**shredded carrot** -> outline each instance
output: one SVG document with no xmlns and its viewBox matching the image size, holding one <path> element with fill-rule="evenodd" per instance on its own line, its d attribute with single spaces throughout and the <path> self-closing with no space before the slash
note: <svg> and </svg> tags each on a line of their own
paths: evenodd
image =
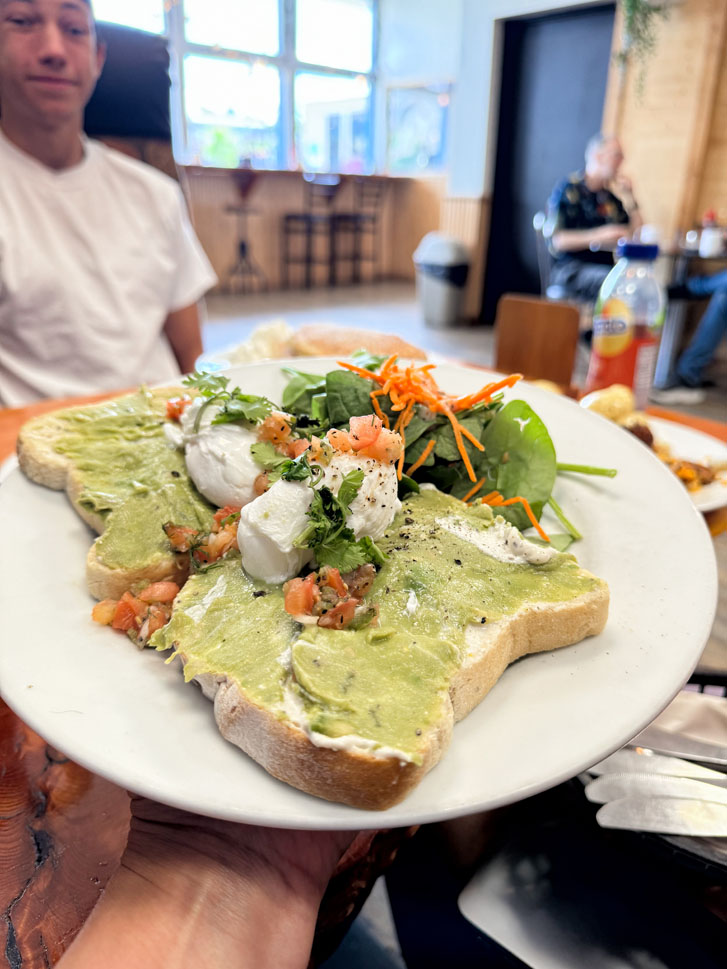
<svg viewBox="0 0 727 969">
<path fill-rule="evenodd" d="M 480 490 L 486 479 L 487 478 L 483 477 L 473 486 L 462 499 L 463 502 L 467 502 Z"/>
<path fill-rule="evenodd" d="M 481 499 L 481 503 L 489 505 L 491 507 L 503 507 L 512 505 L 517 503 L 521 503 L 531 523 L 544 541 L 550 542 L 550 538 L 538 522 L 527 499 L 520 496 L 516 496 L 509 499 L 504 499 L 502 495 L 497 491 L 493 491 Z"/>
<path fill-rule="evenodd" d="M 383 394 L 382 389 L 373 391 L 370 395 L 375 414 L 380 418 L 385 428 L 390 430 L 390 423 L 388 415 L 383 412 L 377 398 Z"/>
<path fill-rule="evenodd" d="M 431 439 L 426 446 L 424 450 L 417 460 L 410 466 L 406 472 L 408 476 L 411 476 L 426 460 L 435 446 L 436 442 L 436 439 Z"/>
<path fill-rule="evenodd" d="M 484 446 L 467 428 L 460 424 L 460 428 L 462 435 L 474 445 L 477 450 L 484 452 L 485 449 Z"/>
<path fill-rule="evenodd" d="M 388 419 L 381 409 L 377 397 L 388 395 L 391 402 L 391 409 L 398 413 L 394 429 L 400 433 L 405 444 L 405 429 L 414 415 L 416 403 L 423 405 L 432 413 L 445 415 L 451 424 L 458 450 L 471 481 L 476 482 L 476 476 L 464 442 L 469 441 L 476 449 L 483 451 L 484 447 L 470 431 L 460 423 L 456 414 L 480 403 L 491 401 L 493 395 L 504 388 L 513 386 L 521 378 L 521 374 L 514 374 L 497 381 L 489 383 L 475 393 L 459 397 L 446 394 L 438 387 L 430 372 L 436 365 L 397 367 L 397 354 L 392 354 L 381 367 L 378 373 L 344 361 L 339 361 L 340 366 L 378 385 L 371 393 L 372 406 L 377 416 L 389 427 Z M 409 468 L 416 470 L 431 452 L 431 449 Z M 403 466 L 403 451 L 398 466 L 398 475 L 400 479 Z"/>
</svg>

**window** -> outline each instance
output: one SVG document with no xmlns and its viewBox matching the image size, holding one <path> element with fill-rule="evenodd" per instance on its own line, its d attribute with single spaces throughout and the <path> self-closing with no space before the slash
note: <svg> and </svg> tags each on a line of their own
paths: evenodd
<svg viewBox="0 0 727 969">
<path fill-rule="evenodd" d="M 373 96 L 376 80 L 375 43 L 379 0 L 93 0 L 96 18 L 166 35 L 170 43 L 172 86 L 172 124 L 175 156 L 180 163 L 228 167 L 244 165 L 262 169 L 296 167 L 311 171 L 366 172 L 373 171 Z"/>
<path fill-rule="evenodd" d="M 277 55 L 280 50 L 278 0 L 184 0 L 185 37 L 188 43 L 268 55 Z"/>
<path fill-rule="evenodd" d="M 373 170 L 373 112 L 375 20 L 377 0 L 176 0 L 167 13 L 172 48 L 176 57 L 175 69 L 178 111 L 173 119 L 175 155 L 181 163 L 228 167 L 244 165 L 262 169 L 296 167 L 312 171 L 365 172 Z"/>
<path fill-rule="evenodd" d="M 280 76 L 277 67 L 266 64 L 194 55 L 184 57 L 184 101 L 187 147 L 193 161 L 220 167 L 237 167 L 241 165 L 258 168 L 278 168 L 280 104 Z"/>
<path fill-rule="evenodd" d="M 305 170 L 321 172 L 329 171 L 345 173 L 355 172 L 360 173 L 370 169 L 368 122 L 371 85 L 365 77 L 344 77 L 335 75 L 300 72 L 296 75 L 294 89 L 295 117 L 295 137 L 298 160 Z"/>
<path fill-rule="evenodd" d="M 131 27 L 159 34 L 164 33 L 165 26 L 164 3 L 146 0 L 93 0 L 93 8 L 95 19 Z"/>
</svg>

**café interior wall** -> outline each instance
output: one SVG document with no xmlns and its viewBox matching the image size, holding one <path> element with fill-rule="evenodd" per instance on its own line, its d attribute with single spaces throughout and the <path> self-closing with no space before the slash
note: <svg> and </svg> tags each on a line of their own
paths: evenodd
<svg viewBox="0 0 727 969">
<path fill-rule="evenodd" d="M 444 187 L 444 177 L 431 177 L 424 179 L 393 178 L 388 180 L 383 202 L 378 240 L 379 252 L 377 271 L 382 278 L 413 280 L 414 272 L 411 256 L 422 236 L 440 225 L 440 210 Z M 225 210 L 238 202 L 233 171 L 187 168 L 184 174 L 183 183 L 195 229 L 218 277 L 223 281 L 236 256 L 240 225 L 237 217 Z M 260 172 L 248 198 L 249 214 L 246 221 L 246 235 L 251 255 L 266 275 L 270 290 L 281 287 L 281 224 L 284 213 L 304 210 L 303 182 L 299 172 Z M 339 211 L 353 208 L 353 189 L 350 183 L 343 186 L 335 201 Z M 323 264 L 316 266 L 314 284 L 325 286 L 327 267 Z M 325 259 L 324 240 L 320 239 L 318 253 L 320 258 Z M 291 272 L 291 283 L 301 279 L 294 268 Z M 372 268 L 368 262 L 364 269 L 364 279 Z M 344 280 L 347 269 L 344 264 L 341 273 Z"/>
<path fill-rule="evenodd" d="M 615 63 L 610 70 L 604 114 L 604 130 L 613 130 L 622 140 L 626 157 L 624 169 L 632 178 L 645 220 L 657 227 L 664 245 L 673 243 L 677 235 L 698 223 L 705 209 L 714 208 L 727 219 L 727 3 L 723 0 L 683 0 L 670 6 L 668 19 L 658 25 L 657 49 L 647 63 L 643 89 L 640 93 L 637 67 L 631 64 L 624 72 Z"/>
</svg>

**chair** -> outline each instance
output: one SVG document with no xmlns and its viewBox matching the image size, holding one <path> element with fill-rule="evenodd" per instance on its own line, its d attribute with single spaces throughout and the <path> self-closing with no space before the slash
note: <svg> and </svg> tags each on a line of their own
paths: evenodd
<svg viewBox="0 0 727 969">
<path fill-rule="evenodd" d="M 281 276 L 283 288 L 290 288 L 290 266 L 302 265 L 304 269 L 304 287 L 310 289 L 313 283 L 314 265 L 326 264 L 328 285 L 334 286 L 336 281 L 335 252 L 335 223 L 332 211 L 334 201 L 342 182 L 340 175 L 307 173 L 303 175 L 304 199 L 304 211 L 283 214 L 282 221 Z M 315 243 L 319 238 L 326 241 L 322 257 L 318 251 L 320 247 Z M 299 248 L 293 242 L 297 239 L 302 239 L 302 251 L 292 251 Z"/>
<path fill-rule="evenodd" d="M 267 277 L 252 256 L 247 226 L 248 215 L 258 214 L 249 208 L 248 199 L 258 178 L 258 173 L 244 168 L 232 172 L 240 202 L 225 206 L 226 212 L 236 217 L 238 223 L 237 242 L 237 258 L 227 271 L 222 284 L 224 289 L 231 293 L 235 291 L 235 283 L 239 281 L 239 291 L 243 294 L 254 289 L 253 281 L 257 280 L 257 291 L 267 290 Z"/>
<path fill-rule="evenodd" d="M 541 294 L 549 299 L 562 300 L 567 298 L 565 288 L 558 284 L 550 284 L 549 279 L 554 260 L 548 245 L 548 240 L 553 231 L 549 228 L 546 214 L 542 211 L 537 211 L 533 218 L 533 227 L 534 231 L 541 289 Z"/>
<path fill-rule="evenodd" d="M 104 23 L 99 25 L 101 39 L 106 46 L 107 54 L 104 69 L 85 111 L 84 128 L 87 134 L 128 155 L 153 166 L 177 180 L 178 174 L 172 153 L 169 99 L 170 84 L 169 69 L 169 54 L 165 38 L 121 25 Z"/>
<path fill-rule="evenodd" d="M 334 214 L 334 223 L 336 276 L 340 262 L 350 262 L 350 281 L 355 284 L 360 283 L 362 279 L 362 267 L 364 262 L 371 263 L 371 282 L 378 279 L 379 248 L 378 243 L 380 212 L 387 184 L 383 179 L 372 177 L 359 176 L 354 179 L 354 210 L 350 212 L 342 212 Z"/>
<path fill-rule="evenodd" d="M 522 295 L 504 294 L 498 302 L 495 325 L 496 369 L 505 372 L 518 372 L 529 378 L 550 380 L 562 386 L 570 386 L 576 357 L 579 333 L 579 308 L 573 303 Z"/>
</svg>

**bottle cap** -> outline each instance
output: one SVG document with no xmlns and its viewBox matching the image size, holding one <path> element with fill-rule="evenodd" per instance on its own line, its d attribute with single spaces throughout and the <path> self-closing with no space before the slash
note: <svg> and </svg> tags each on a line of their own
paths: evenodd
<svg viewBox="0 0 727 969">
<path fill-rule="evenodd" d="M 630 242 L 624 242 L 618 244 L 617 251 L 618 258 L 629 258 L 638 260 L 651 261 L 656 259 L 659 253 L 659 247 L 655 244 L 645 244 Z"/>
</svg>

